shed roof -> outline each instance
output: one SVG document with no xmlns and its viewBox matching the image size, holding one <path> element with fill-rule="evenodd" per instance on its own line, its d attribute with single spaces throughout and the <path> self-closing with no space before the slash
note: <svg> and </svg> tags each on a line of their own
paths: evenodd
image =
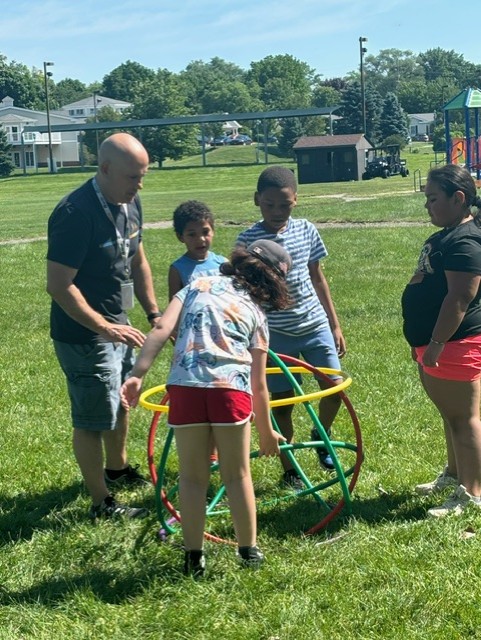
<svg viewBox="0 0 481 640">
<path fill-rule="evenodd" d="M 294 144 L 293 149 L 320 148 L 340 146 L 356 146 L 364 139 L 370 145 L 369 141 L 365 137 L 363 133 L 358 133 L 356 134 L 330 135 L 322 136 L 306 136 L 301 138 Z"/>
</svg>

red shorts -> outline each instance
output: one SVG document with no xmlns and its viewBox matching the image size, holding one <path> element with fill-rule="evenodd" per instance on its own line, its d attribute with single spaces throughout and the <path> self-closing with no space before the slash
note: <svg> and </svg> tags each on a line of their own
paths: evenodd
<svg viewBox="0 0 481 640">
<path fill-rule="evenodd" d="M 415 350 L 418 362 L 425 373 L 433 377 L 449 380 L 465 381 L 465 382 L 477 380 L 481 378 L 481 336 L 477 335 L 455 341 L 450 341 L 445 344 L 438 361 L 438 367 L 427 367 L 422 364 L 422 358 L 427 346 L 416 347 Z"/>
<path fill-rule="evenodd" d="M 167 389 L 170 397 L 169 402 L 168 425 L 172 427 L 203 426 L 223 426 L 244 424 L 252 418 L 252 396 L 245 392 L 227 388 L 219 388 L 191 387 L 175 385 L 169 385 Z"/>
</svg>

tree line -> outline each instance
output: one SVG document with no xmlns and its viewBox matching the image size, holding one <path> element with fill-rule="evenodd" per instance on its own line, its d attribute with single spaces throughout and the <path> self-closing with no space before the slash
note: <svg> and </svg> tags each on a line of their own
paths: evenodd
<svg viewBox="0 0 481 640">
<path fill-rule="evenodd" d="M 94 91 L 112 98 L 129 102 L 133 105 L 121 116 L 108 106 L 98 108 L 97 117 L 98 121 L 117 121 L 121 119 L 145 119 L 187 115 L 282 110 L 309 107 L 331 107 L 340 104 L 333 133 L 359 133 L 363 129 L 360 69 L 355 69 L 342 78 L 325 79 L 307 64 L 288 54 L 268 56 L 251 64 L 247 70 L 217 57 L 208 61 L 193 61 L 177 74 L 163 68 L 154 70 L 129 59 L 107 74 L 101 81 L 86 85 L 79 80 L 68 78 L 55 82 L 54 76 L 47 78 L 51 110 L 92 95 Z M 394 140 L 402 144 L 407 140 L 407 113 L 438 113 L 440 137 L 442 133 L 441 109 L 444 103 L 468 86 L 476 87 L 480 84 L 481 66 L 465 60 L 463 55 L 436 47 L 418 55 L 408 50 L 386 49 L 364 58 L 364 77 L 366 125 L 366 136 L 375 146 Z M 10 95 L 18 107 L 45 110 L 45 93 L 43 70 L 31 69 L 0 54 L 0 98 Z M 178 159 L 199 151 L 198 130 L 192 126 L 169 126 L 143 130 L 142 139 L 153 160 L 161 164 L 167 158 Z M 326 119 L 311 117 L 291 118 L 279 122 L 269 121 L 270 133 L 278 136 L 280 153 L 290 154 L 294 143 L 303 135 L 322 135 L 326 133 Z M 205 124 L 204 134 L 215 136 L 221 133 L 219 124 Z M 95 134 L 87 133 L 84 141 L 92 154 L 96 149 Z M 255 137 L 256 122 L 243 122 L 244 131 Z M 463 130 L 463 114 L 454 114 L 453 125 Z M 101 140 L 111 132 L 99 132 Z M 435 139 L 435 145 L 443 143 Z"/>
</svg>

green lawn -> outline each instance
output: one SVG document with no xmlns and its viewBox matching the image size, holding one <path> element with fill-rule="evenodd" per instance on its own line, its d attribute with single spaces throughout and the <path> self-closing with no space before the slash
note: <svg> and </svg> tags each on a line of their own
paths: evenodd
<svg viewBox="0 0 481 640">
<path fill-rule="evenodd" d="M 46 221 L 55 202 L 88 174 L 67 174 L 12 177 L 0 182 L 2 198 L 2 240 L 38 239 L 0 246 L 1 279 L 0 406 L 2 410 L 0 485 L 0 640 L 101 639 L 249 640 L 382 639 L 454 640 L 480 637 L 481 514 L 469 509 L 462 517 L 433 522 L 424 515 L 437 499 L 416 496 L 413 485 L 430 479 L 441 469 L 445 458 L 440 420 L 423 393 L 401 332 L 399 298 L 414 268 L 423 239 L 432 231 L 430 225 L 376 226 L 363 222 L 425 222 L 424 199 L 410 178 L 321 185 L 301 185 L 297 214 L 318 221 L 348 221 L 355 224 L 320 229 L 330 253 L 324 265 L 349 348 L 342 367 L 354 378 L 348 393 L 360 419 L 366 456 L 353 497 L 352 516 L 344 513 L 315 537 L 305 538 L 303 531 L 323 516 L 313 498 L 289 499 L 279 487 L 280 466 L 276 459 L 252 463 L 259 500 L 259 541 L 268 561 L 257 573 L 238 569 L 231 546 L 207 543 L 209 574 L 200 583 L 182 577 L 178 533 L 166 543 L 158 542 L 153 489 L 136 492 L 130 501 L 153 508 L 151 517 L 141 522 L 90 524 L 85 517 L 89 504 L 72 456 L 69 411 L 64 383 L 48 338 L 48 306 L 44 273 Z M 142 196 L 147 221 L 170 221 L 173 209 L 181 200 L 196 197 L 211 205 L 218 219 L 214 250 L 228 254 L 240 229 L 259 217 L 251 198 L 261 165 L 221 166 L 153 169 L 147 178 Z M 144 233 L 160 303 L 165 304 L 167 266 L 182 250 L 170 228 L 151 228 Z M 147 469 L 146 440 L 152 414 L 139 407 L 132 415 L 131 459 Z M 171 350 L 168 345 L 145 381 L 148 387 L 165 381 Z M 311 451 L 299 453 L 300 462 L 312 478 L 323 478 Z M 336 437 L 350 440 L 354 434 L 344 410 L 333 428 Z M 296 409 L 297 439 L 307 440 L 311 424 L 302 409 Z M 232 536 L 229 519 L 210 520 L 210 529 Z M 147 331 L 146 322 L 138 307 L 132 312 L 132 323 Z M 162 423 L 157 434 L 156 457 L 160 452 L 166 429 Z M 325 492 L 332 503 L 341 498 L 338 485 Z M 305 389 L 315 389 L 308 378 Z"/>
</svg>

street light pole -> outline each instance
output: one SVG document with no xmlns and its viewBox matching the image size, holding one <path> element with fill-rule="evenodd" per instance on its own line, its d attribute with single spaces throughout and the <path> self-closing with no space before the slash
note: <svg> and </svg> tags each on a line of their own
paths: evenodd
<svg viewBox="0 0 481 640">
<path fill-rule="evenodd" d="M 48 88 L 48 78 L 52 76 L 52 72 L 47 71 L 47 66 L 52 66 L 55 64 L 52 62 L 47 62 L 43 61 L 44 75 L 45 92 L 46 108 L 48 136 L 49 159 L 50 169 L 50 173 L 54 173 L 52 146 L 51 126 L 50 117 L 49 91 Z"/>
<path fill-rule="evenodd" d="M 363 45 L 368 39 L 363 36 L 359 37 L 360 55 L 360 74 L 361 96 L 362 120 L 362 132 L 366 135 L 366 109 L 365 88 L 364 65 L 364 54 L 368 51 Z"/>
<path fill-rule="evenodd" d="M 97 117 L 97 105 L 98 101 L 97 97 L 99 92 L 94 90 L 93 95 L 94 119 L 95 123 L 97 123 L 98 122 Z M 97 128 L 95 132 L 96 134 L 96 141 L 97 157 L 97 161 L 98 163 L 99 149 L 99 136 Z"/>
</svg>

